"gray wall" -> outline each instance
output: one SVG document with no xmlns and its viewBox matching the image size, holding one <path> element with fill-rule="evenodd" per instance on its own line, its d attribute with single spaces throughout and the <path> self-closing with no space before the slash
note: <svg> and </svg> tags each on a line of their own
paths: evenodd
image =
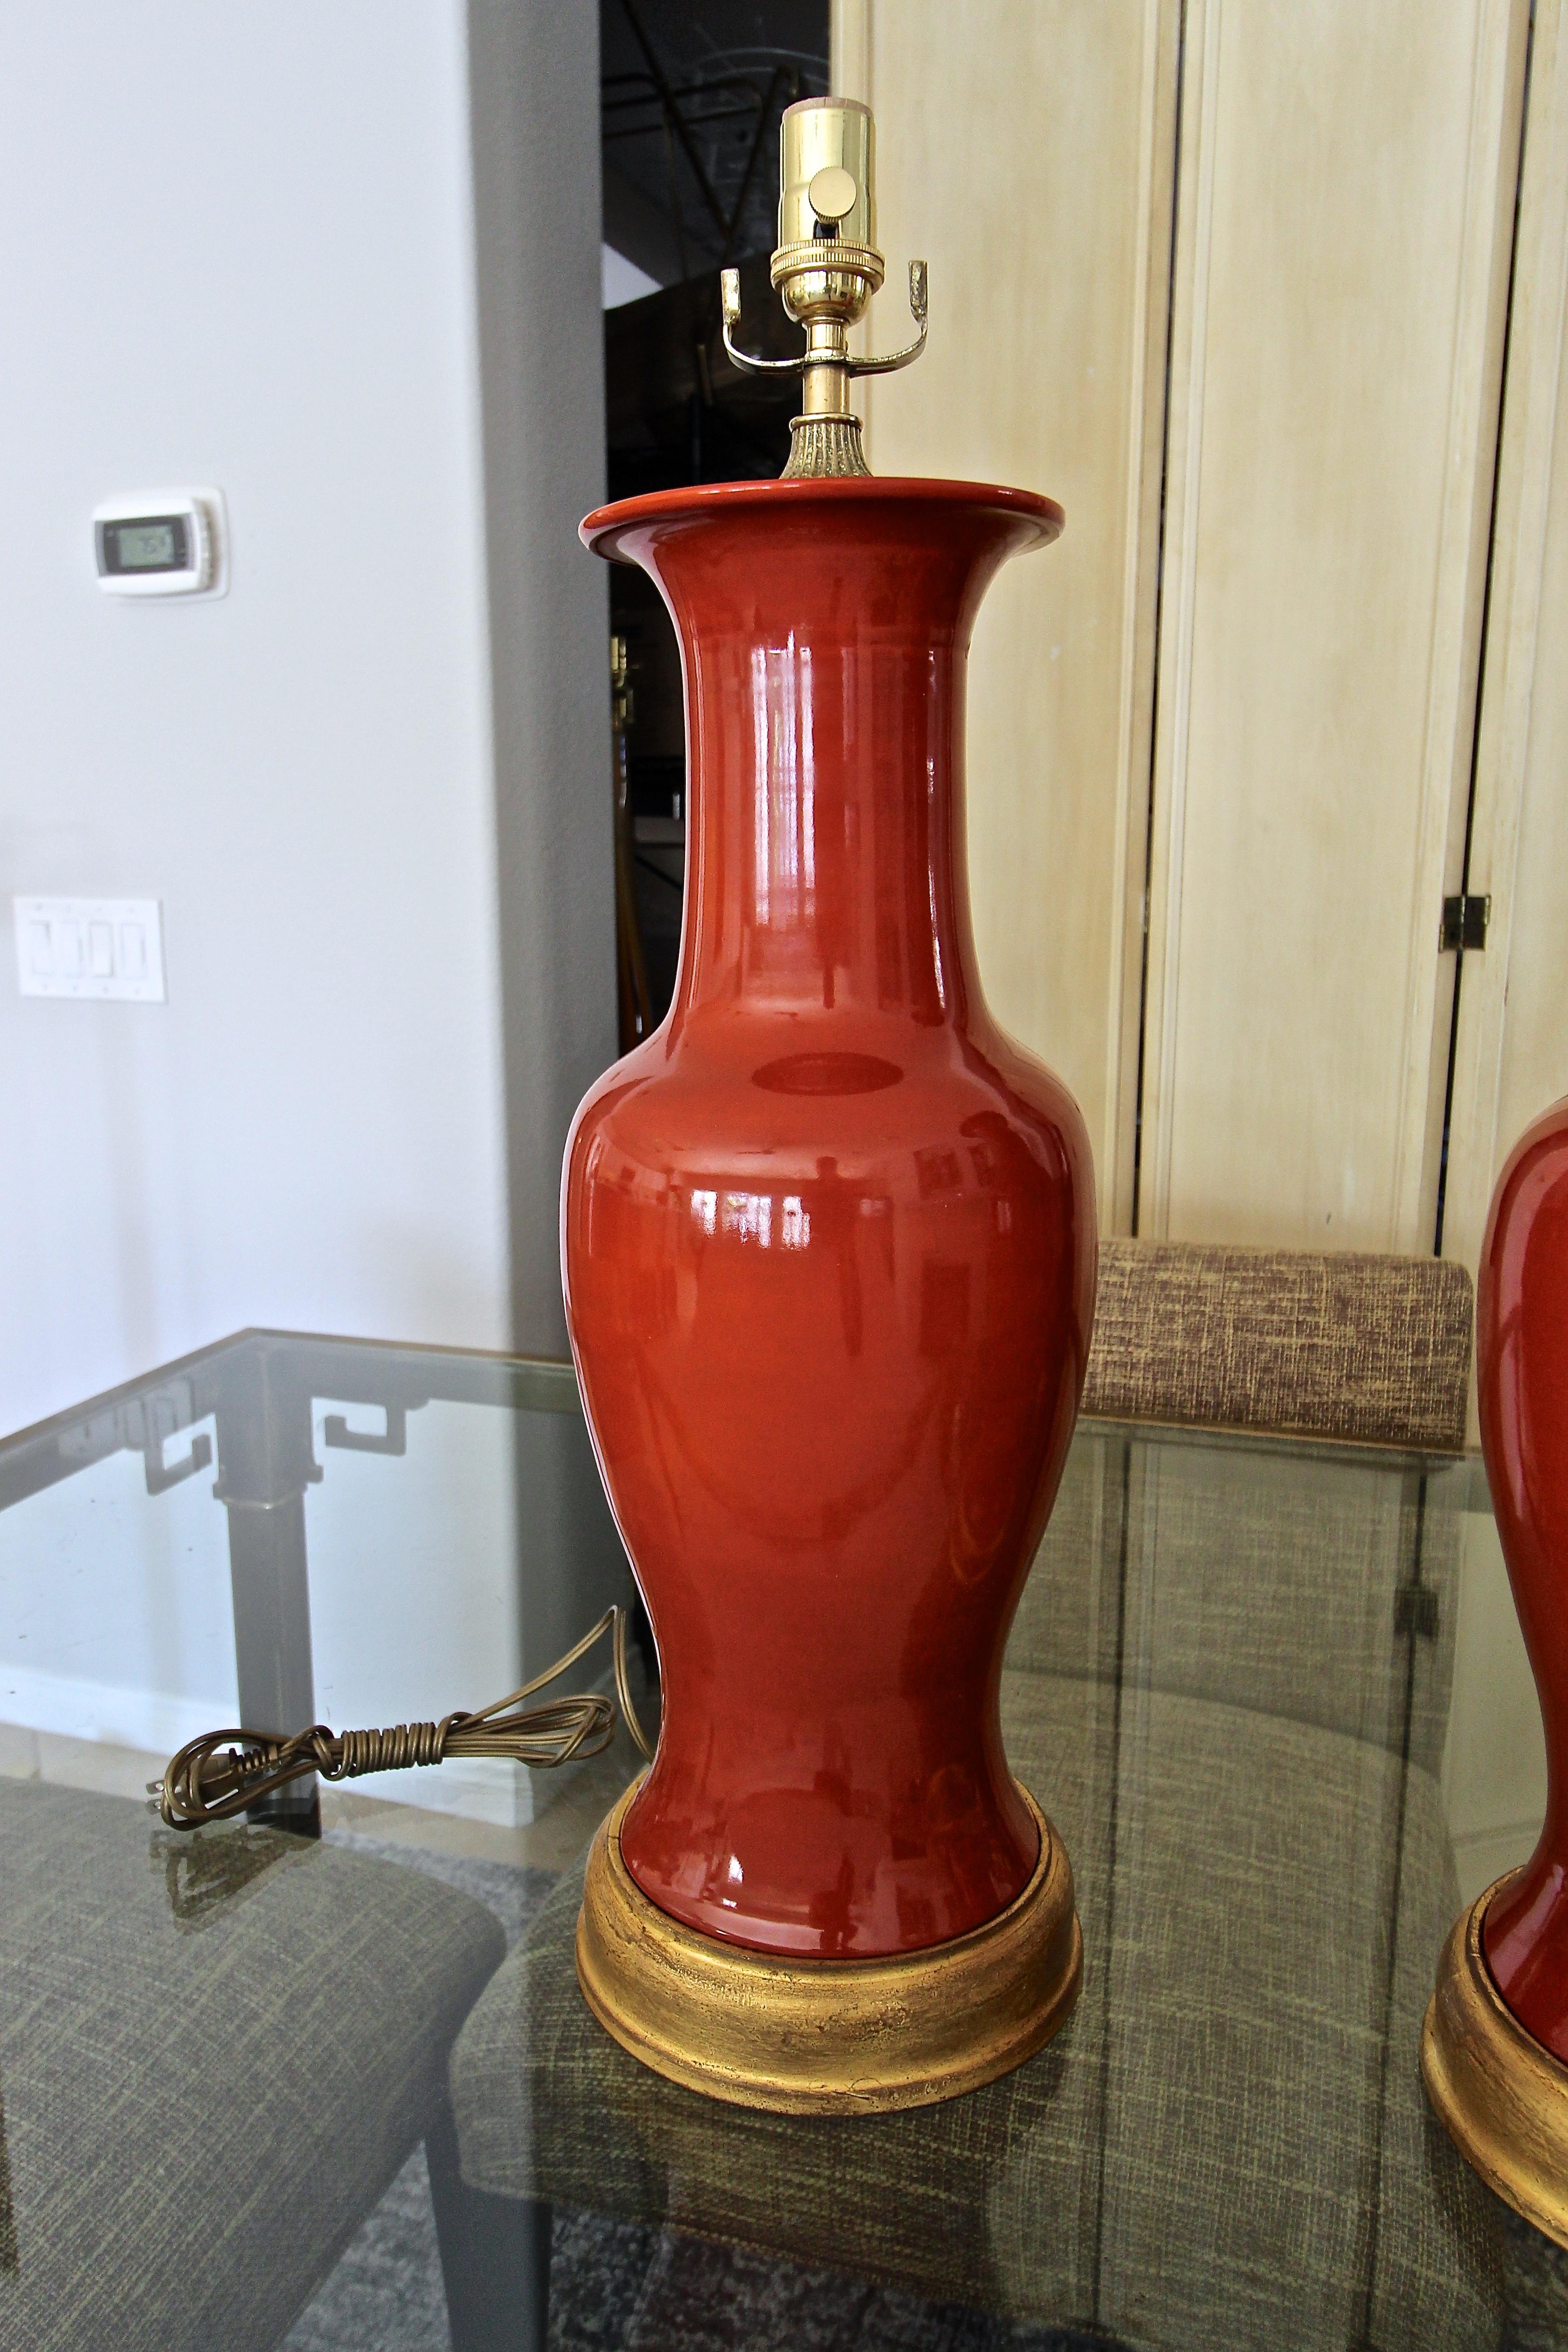
<svg viewBox="0 0 1568 2352">
<path fill-rule="evenodd" d="M 614 1057 L 613 915 L 608 717 L 608 601 L 605 568 L 577 542 L 577 523 L 604 495 L 604 446 L 597 5 L 578 0 L 472 0 L 469 8 L 484 439 L 488 491 L 488 578 L 501 919 L 500 957 L 509 1138 L 514 1343 L 525 1352 L 567 1352 L 559 1266 L 559 1191 L 566 1127 L 587 1085 Z"/>
<path fill-rule="evenodd" d="M 560 1142 L 576 1093 L 614 1049 L 602 582 L 572 534 L 601 480 L 596 21 L 591 5 L 475 5 L 471 37 L 462 0 L 256 0 L 242 10 L 169 0 L 57 0 L 12 14 L 0 101 L 0 279 L 7 292 L 0 417 L 9 555 L 0 590 L 0 1429 L 16 1426 L 247 1322 L 484 1346 L 560 1347 L 556 1226 Z M 161 1008 L 19 998 L 5 903 L 14 892 L 156 897 L 163 902 L 170 1003 Z M 231 593 L 212 604 L 116 604 L 94 584 L 88 517 L 105 495 L 157 481 L 222 485 L 234 534 Z"/>
</svg>

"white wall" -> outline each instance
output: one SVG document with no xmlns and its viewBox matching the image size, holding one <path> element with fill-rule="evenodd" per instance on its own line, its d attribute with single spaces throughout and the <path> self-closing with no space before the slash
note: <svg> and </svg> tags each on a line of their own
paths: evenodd
<svg viewBox="0 0 1568 2352">
<path fill-rule="evenodd" d="M 0 1430 L 19 1425 L 248 1322 L 489 1346 L 557 1344 L 553 1171 L 570 1095 L 613 1051 L 601 585 L 569 525 L 599 495 L 601 454 L 595 23 L 589 1 L 475 10 L 475 42 L 517 51 L 510 91 L 474 61 L 462 0 L 262 0 L 238 10 L 180 0 L 58 0 L 11 14 L 0 102 L 0 270 L 7 316 L 0 425 L 10 562 L 0 569 L 0 905 L 14 893 L 157 896 L 163 903 L 170 1000 L 162 1008 L 19 998 L 14 969 L 0 970 Z M 215 603 L 120 604 L 95 586 L 88 517 L 103 496 L 159 481 L 221 484 L 233 527 L 232 592 Z M 553 380 L 538 425 L 489 394 L 486 300 L 541 310 L 547 268 Z M 551 932 L 497 894 L 549 842 L 549 897 L 579 941 L 569 989 L 549 988 Z M 549 127 L 517 115 L 522 85 L 550 92 Z M 540 642 L 518 699 L 517 641 L 537 617 Z M 519 278 L 536 193 L 550 231 Z M 496 627 L 497 572 L 511 606 Z"/>
</svg>

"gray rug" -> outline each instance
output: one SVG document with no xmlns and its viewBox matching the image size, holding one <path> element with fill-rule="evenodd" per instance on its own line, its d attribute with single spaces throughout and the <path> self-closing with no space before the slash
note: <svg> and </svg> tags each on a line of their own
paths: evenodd
<svg viewBox="0 0 1568 2352">
<path fill-rule="evenodd" d="M 424 2152 L 416 2150 L 340 2258 L 335 2269 L 285 2339 L 287 2352 L 451 2352 L 446 2307 Z"/>
<path fill-rule="evenodd" d="M 980 2315 L 653 2228 L 583 2214 L 557 2213 L 552 2236 L 549 2352 L 1115 2352 L 1105 2340 L 1058 2330 L 1013 2329 Z M 450 2339 L 423 2151 L 413 2157 L 287 2339 L 286 2352 L 449 2352 Z"/>
</svg>

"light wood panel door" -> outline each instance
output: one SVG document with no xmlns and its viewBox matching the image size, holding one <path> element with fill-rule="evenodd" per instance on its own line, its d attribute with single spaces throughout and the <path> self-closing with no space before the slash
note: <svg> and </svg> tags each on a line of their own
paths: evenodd
<svg viewBox="0 0 1568 2352">
<path fill-rule="evenodd" d="M 1317 1248 L 1432 1249 L 1454 965 L 1438 955 L 1440 898 L 1458 884 L 1469 776 L 1528 11 L 1526 1 L 1187 0 L 1153 818 L 1139 1231 Z"/>
<path fill-rule="evenodd" d="M 972 671 L 970 856 L 982 973 L 998 1013 L 1068 1077 L 1090 1120 L 1106 1229 L 1319 1248 L 1433 1248 L 1457 968 L 1439 950 L 1439 910 L 1466 861 L 1530 0 L 836 0 L 835 83 L 877 110 L 882 238 L 896 278 L 912 251 L 931 260 L 933 333 L 919 370 L 865 388 L 869 448 L 877 471 L 991 477 L 1051 490 L 1069 509 L 1061 547 L 998 583 L 977 629 Z M 1560 1 L 1542 0 L 1539 68 Z M 877 341 L 899 333 L 883 296 Z"/>
<path fill-rule="evenodd" d="M 1539 0 L 1530 76 L 1506 393 L 1500 452 L 1495 546 L 1479 732 L 1468 889 L 1492 901 L 1486 951 L 1464 956 L 1457 1034 L 1443 1252 L 1476 1269 L 1492 1185 L 1514 1141 L 1534 1118 L 1568 1091 L 1568 368 L 1563 365 L 1568 311 L 1568 34 L 1562 0 Z"/>
<path fill-rule="evenodd" d="M 877 119 L 879 236 L 890 273 L 871 320 L 878 349 L 905 339 L 900 288 L 911 255 L 930 262 L 931 324 L 927 353 L 908 374 L 859 387 L 874 471 L 990 479 L 1048 491 L 1067 508 L 1066 534 L 1048 553 L 1009 566 L 988 594 L 973 643 L 968 735 L 970 868 L 981 976 L 997 1016 L 1066 1078 L 1084 1111 L 1095 1153 L 1102 1227 L 1130 1231 L 1178 24 L 1177 0 L 838 0 L 833 23 L 834 88 L 872 103 Z"/>
</svg>

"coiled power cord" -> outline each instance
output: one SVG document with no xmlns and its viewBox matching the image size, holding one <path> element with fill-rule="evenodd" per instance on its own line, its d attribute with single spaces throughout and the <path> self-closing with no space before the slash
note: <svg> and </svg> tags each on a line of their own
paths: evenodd
<svg viewBox="0 0 1568 2352">
<path fill-rule="evenodd" d="M 612 1604 L 589 1633 L 542 1675 L 476 1713 L 455 1711 L 436 1721 L 337 1733 L 321 1724 L 283 1739 L 235 1727 L 215 1729 L 188 1743 L 172 1759 L 161 1780 L 148 1786 L 168 1827 L 183 1831 L 233 1817 L 291 1781 L 312 1772 L 331 1782 L 382 1771 L 438 1765 L 448 1758 L 503 1757 L 542 1769 L 602 1753 L 613 1738 L 618 1708 L 636 1746 L 646 1759 L 653 1755 L 632 1700 L 627 1679 L 627 1612 Z M 566 1672 L 608 1632 L 612 1635 L 615 1699 L 598 1692 L 565 1695 L 530 1708 L 522 1704 Z"/>
</svg>

